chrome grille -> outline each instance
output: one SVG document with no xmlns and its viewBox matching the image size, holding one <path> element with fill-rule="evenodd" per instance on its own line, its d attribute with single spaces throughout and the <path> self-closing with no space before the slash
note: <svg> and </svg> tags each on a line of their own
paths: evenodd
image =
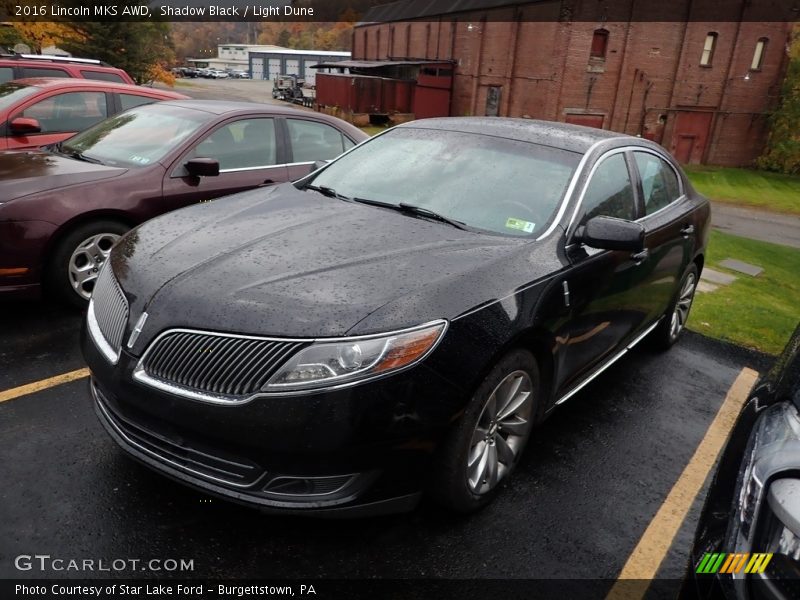
<svg viewBox="0 0 800 600">
<path fill-rule="evenodd" d="M 156 339 L 143 358 L 141 366 L 148 377 L 172 386 L 231 399 L 246 397 L 260 390 L 283 362 L 306 343 L 183 330 L 170 331 Z"/>
<path fill-rule="evenodd" d="M 102 335 L 115 353 L 119 353 L 123 336 L 129 315 L 129 309 L 128 302 L 114 276 L 110 265 L 106 264 L 101 270 L 96 282 L 92 295 L 92 301 L 95 319 Z"/>
</svg>

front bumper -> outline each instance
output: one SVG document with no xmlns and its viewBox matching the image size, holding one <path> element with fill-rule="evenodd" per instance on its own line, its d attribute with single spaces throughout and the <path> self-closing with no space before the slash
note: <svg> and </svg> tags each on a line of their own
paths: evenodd
<svg viewBox="0 0 800 600">
<path fill-rule="evenodd" d="M 116 366 L 109 363 L 100 353 L 84 328 L 82 339 L 83 352 L 92 372 L 91 390 L 98 418 L 114 440 L 129 454 L 151 468 L 202 491 L 268 511 L 337 516 L 361 516 L 411 510 L 418 503 L 429 470 L 432 454 L 458 412 L 453 409 L 466 400 L 459 391 L 422 365 L 392 377 L 342 390 L 289 397 L 266 397 L 231 406 L 211 404 L 182 397 L 141 384 L 131 378 L 137 359 L 123 351 Z"/>
<path fill-rule="evenodd" d="M 56 228 L 53 224 L 43 221 L 2 221 L 0 225 L 0 298 L 12 297 L 17 298 L 34 298 L 40 296 L 41 267 L 44 261 L 47 245 Z"/>
</svg>

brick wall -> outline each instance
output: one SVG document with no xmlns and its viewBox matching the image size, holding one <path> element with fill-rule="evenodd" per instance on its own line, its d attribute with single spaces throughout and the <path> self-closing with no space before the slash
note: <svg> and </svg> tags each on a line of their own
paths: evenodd
<svg viewBox="0 0 800 600">
<path fill-rule="evenodd" d="M 452 115 L 485 115 L 488 87 L 500 87 L 499 115 L 565 121 L 572 115 L 596 115 L 604 128 L 655 139 L 674 152 L 689 137 L 684 125 L 697 113 L 711 113 L 697 117 L 709 131 L 689 160 L 736 166 L 749 165 L 761 153 L 766 133 L 764 113 L 775 107 L 785 66 L 785 48 L 790 26 L 786 23 L 747 22 L 748 5 L 742 5 L 743 22 L 642 21 L 634 0 L 615 2 L 612 8 L 595 0 L 574 0 L 568 20 L 558 20 L 565 6 L 558 0 L 516 7 L 447 15 L 435 20 L 375 24 L 359 27 L 354 31 L 353 59 L 421 58 L 457 60 L 452 106 Z M 665 16 L 701 14 L 714 0 L 677 0 L 662 3 Z M 593 35 L 598 28 L 609 32 L 605 59 L 590 58 Z M 699 65 L 707 34 L 716 33 L 716 42 L 710 66 Z M 758 39 L 768 39 L 760 70 L 749 70 Z M 678 120 L 679 113 L 691 114 Z"/>
</svg>

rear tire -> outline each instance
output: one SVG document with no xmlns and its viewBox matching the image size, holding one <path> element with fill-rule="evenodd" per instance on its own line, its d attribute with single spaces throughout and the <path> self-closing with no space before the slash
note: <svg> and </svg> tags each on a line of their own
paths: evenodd
<svg viewBox="0 0 800 600">
<path fill-rule="evenodd" d="M 473 512 L 489 504 L 498 492 L 501 483 L 512 474 L 527 443 L 534 422 L 538 414 L 541 386 L 538 366 L 532 353 L 519 349 L 511 352 L 498 361 L 476 390 L 464 413 L 439 450 L 429 491 L 434 499 L 443 506 L 460 513 Z"/>
<path fill-rule="evenodd" d="M 80 225 L 68 233 L 59 241 L 52 254 L 46 271 L 46 283 L 49 289 L 60 300 L 82 310 L 88 305 L 89 298 L 101 266 L 105 261 L 114 243 L 129 230 L 128 226 L 116 221 L 106 220 L 99 220 Z"/>
<path fill-rule="evenodd" d="M 664 351 L 672 347 L 680 338 L 684 331 L 690 312 L 699 279 L 698 270 L 696 264 L 692 263 L 683 275 L 676 295 L 658 326 L 652 334 L 653 345 L 658 349 Z"/>
</svg>

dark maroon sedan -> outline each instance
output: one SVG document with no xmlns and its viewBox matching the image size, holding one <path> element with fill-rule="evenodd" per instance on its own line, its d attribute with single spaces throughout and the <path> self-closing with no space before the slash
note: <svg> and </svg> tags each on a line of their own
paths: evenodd
<svg viewBox="0 0 800 600">
<path fill-rule="evenodd" d="M 37 295 L 43 286 L 75 306 L 86 305 L 100 267 L 114 242 L 134 225 L 171 210 L 249 189 L 297 179 L 312 171 L 315 162 L 331 159 L 369 137 L 360 130 L 339 119 L 307 111 L 249 103 L 180 100 L 139 107 L 106 120 L 64 142 L 44 150 L 0 153 L 0 297 Z"/>
</svg>

